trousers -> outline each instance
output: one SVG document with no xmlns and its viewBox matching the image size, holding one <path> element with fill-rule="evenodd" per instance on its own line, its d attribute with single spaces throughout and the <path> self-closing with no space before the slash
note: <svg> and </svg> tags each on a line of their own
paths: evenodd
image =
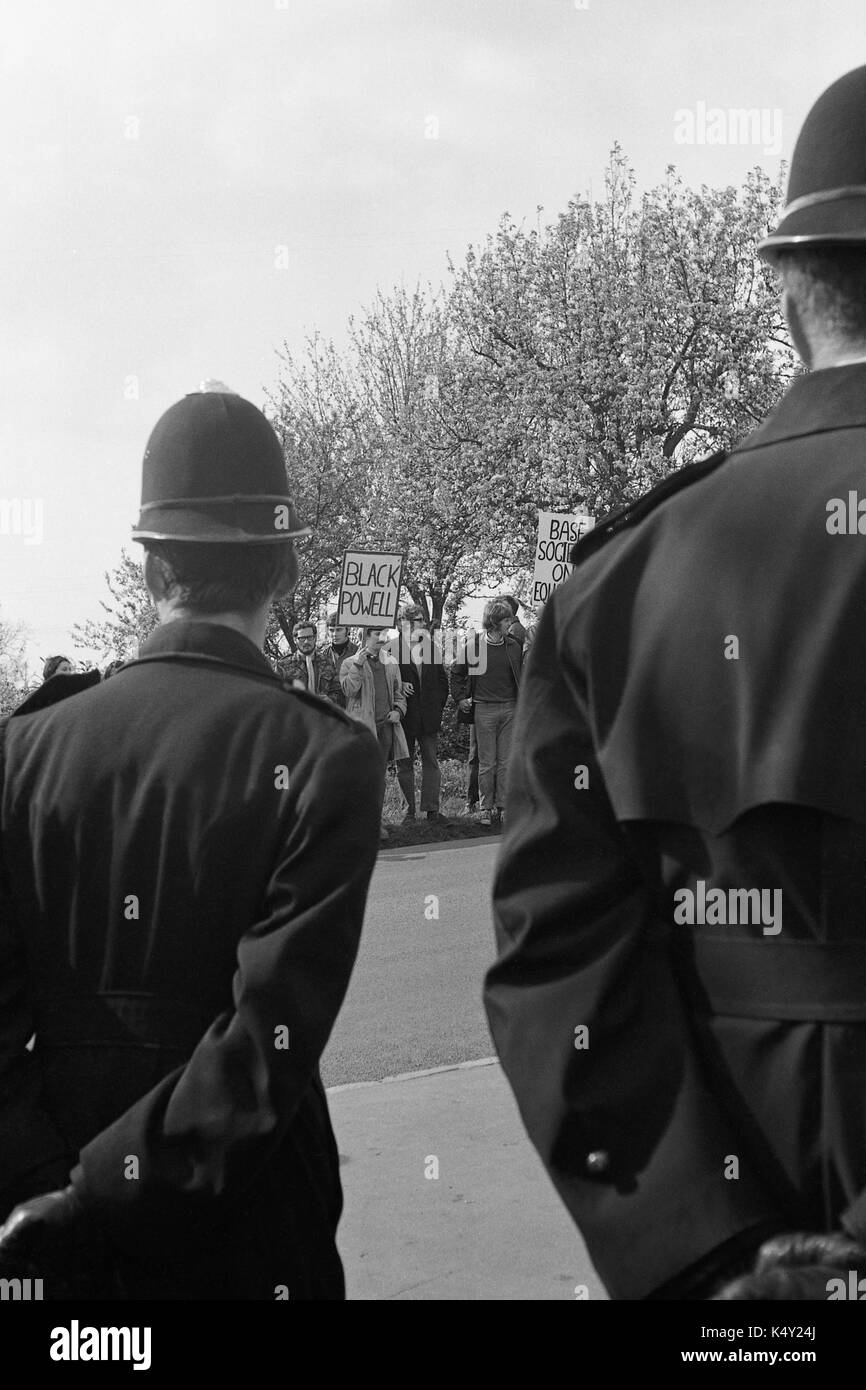
<svg viewBox="0 0 866 1390">
<path fill-rule="evenodd" d="M 480 802 L 482 811 L 505 807 L 506 783 L 516 701 L 476 701 L 474 725 L 478 749 Z"/>
<path fill-rule="evenodd" d="M 476 805 L 479 799 L 479 766 L 477 741 L 474 724 L 469 725 L 469 746 L 467 759 L 468 773 L 467 802 L 471 805 Z"/>
<path fill-rule="evenodd" d="M 420 751 L 422 768 L 421 802 L 420 807 L 422 812 L 438 812 L 440 803 L 441 773 L 438 757 L 438 735 L 434 733 L 405 733 L 410 756 L 396 761 L 398 781 L 409 811 L 414 814 L 416 809 L 414 770 L 414 759 L 416 743 Z"/>
</svg>

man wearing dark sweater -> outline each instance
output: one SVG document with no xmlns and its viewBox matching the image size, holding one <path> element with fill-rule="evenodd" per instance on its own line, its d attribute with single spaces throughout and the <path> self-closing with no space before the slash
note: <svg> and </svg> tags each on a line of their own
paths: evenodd
<svg viewBox="0 0 866 1390">
<path fill-rule="evenodd" d="M 330 651 L 338 676 L 343 662 L 348 657 L 358 654 L 358 645 L 349 640 L 349 627 L 337 624 L 337 611 L 333 611 L 329 614 L 327 622 Z"/>
<path fill-rule="evenodd" d="M 480 822 L 485 825 L 501 823 L 505 800 L 511 734 L 522 665 L 521 645 L 507 633 L 514 620 L 513 609 L 502 599 L 493 599 L 485 607 L 483 617 L 484 632 L 452 667 L 451 684 L 452 698 L 465 710 L 474 707 L 474 724 L 479 758 Z"/>
</svg>

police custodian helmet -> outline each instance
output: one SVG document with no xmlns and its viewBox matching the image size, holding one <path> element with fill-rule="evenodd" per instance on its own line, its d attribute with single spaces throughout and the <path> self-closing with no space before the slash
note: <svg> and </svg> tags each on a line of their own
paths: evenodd
<svg viewBox="0 0 866 1390">
<path fill-rule="evenodd" d="M 302 526 L 288 492 L 283 448 L 271 424 L 257 407 L 218 382 L 204 381 L 198 392 L 187 395 L 161 415 L 149 438 L 143 460 L 140 517 L 132 533 L 132 539 L 233 543 L 275 543 L 309 535 L 311 528 Z"/>
<path fill-rule="evenodd" d="M 861 66 L 838 79 L 820 96 L 808 114 L 799 135 L 792 158 L 786 208 L 777 229 L 757 246 L 760 254 L 783 247 L 825 243 L 866 243 L 866 66 Z"/>
</svg>

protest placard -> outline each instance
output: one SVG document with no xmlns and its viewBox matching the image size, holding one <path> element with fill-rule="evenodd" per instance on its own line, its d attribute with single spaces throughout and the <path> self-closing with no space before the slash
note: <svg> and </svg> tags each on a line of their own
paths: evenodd
<svg viewBox="0 0 866 1390">
<path fill-rule="evenodd" d="M 341 625 L 387 628 L 396 626 L 404 560 L 404 554 L 358 549 L 344 552 L 341 575 L 337 622 Z"/>
<path fill-rule="evenodd" d="M 555 587 L 570 575 L 572 567 L 567 558 L 574 543 L 594 527 L 594 518 L 583 514 L 567 514 L 539 511 L 539 521 L 530 604 L 534 606 L 547 600 Z"/>
</svg>

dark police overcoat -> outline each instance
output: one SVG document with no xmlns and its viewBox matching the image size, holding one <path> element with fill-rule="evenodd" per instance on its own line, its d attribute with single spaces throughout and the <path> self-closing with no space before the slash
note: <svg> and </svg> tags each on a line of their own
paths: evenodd
<svg viewBox="0 0 866 1390">
<path fill-rule="evenodd" d="M 644 1298 L 733 1238 L 765 1222 L 783 1229 L 829 1229 L 844 1214 L 863 1229 L 866 1185 L 866 536 L 856 529 L 860 497 L 866 534 L 866 363 L 798 377 L 773 415 L 726 459 L 690 469 L 576 550 L 577 568 L 547 604 L 523 682 L 512 745 L 507 822 L 493 891 L 499 958 L 487 977 L 485 996 L 493 1037 L 531 1137 L 583 1236 L 599 1274 L 615 1298 Z M 841 532 L 842 503 L 854 533 Z"/>
<path fill-rule="evenodd" d="M 166 1298 L 342 1298 L 345 1285 L 334 1236 L 342 1203 L 337 1151 L 317 1066 L 345 994 L 356 951 L 376 851 L 383 776 L 377 743 L 365 728 L 319 698 L 283 686 L 255 645 L 231 628 L 178 620 L 160 628 L 113 680 L 39 713 L 7 721 L 0 771 L 0 1216 L 28 1195 L 72 1181 L 117 1253 L 127 1296 Z"/>
</svg>

